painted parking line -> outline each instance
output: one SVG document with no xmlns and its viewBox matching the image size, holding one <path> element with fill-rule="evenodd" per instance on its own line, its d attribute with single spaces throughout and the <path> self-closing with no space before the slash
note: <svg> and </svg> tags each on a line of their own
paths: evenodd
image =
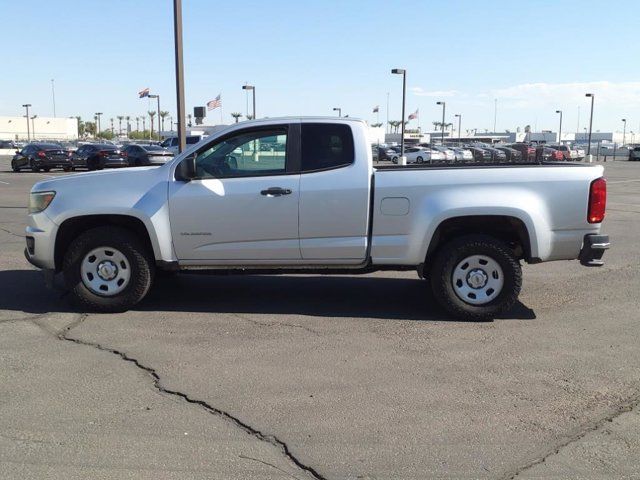
<svg viewBox="0 0 640 480">
<path fill-rule="evenodd" d="M 0 185 L 1 184 L 9 185 L 11 183 L 8 182 L 0 181 Z"/>
</svg>

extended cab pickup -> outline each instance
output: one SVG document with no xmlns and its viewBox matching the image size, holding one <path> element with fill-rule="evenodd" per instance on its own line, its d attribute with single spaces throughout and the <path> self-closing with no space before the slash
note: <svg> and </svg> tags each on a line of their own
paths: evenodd
<svg viewBox="0 0 640 480">
<path fill-rule="evenodd" d="M 250 121 L 233 125 L 192 146 L 164 166 L 77 174 L 39 182 L 31 190 L 25 253 L 30 263 L 50 273 L 62 272 L 68 289 L 86 310 L 123 311 L 137 304 L 150 290 L 156 270 L 186 271 L 196 269 L 220 273 L 363 273 L 379 270 L 416 270 L 446 310 L 458 318 L 484 321 L 510 309 L 521 289 L 521 263 L 579 259 L 583 265 L 600 266 L 602 254 L 609 245 L 608 237 L 599 233 L 605 212 L 606 188 L 602 167 L 567 163 L 478 165 L 449 162 L 441 165 L 374 166 L 366 123 L 355 119 L 289 118 Z"/>
</svg>

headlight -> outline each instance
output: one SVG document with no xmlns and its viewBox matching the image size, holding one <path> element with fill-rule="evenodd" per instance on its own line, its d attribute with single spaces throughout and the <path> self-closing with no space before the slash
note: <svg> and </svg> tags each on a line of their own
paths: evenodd
<svg viewBox="0 0 640 480">
<path fill-rule="evenodd" d="M 28 208 L 30 214 L 37 213 L 44 211 L 49 205 L 57 193 L 53 191 L 46 191 L 44 192 L 34 192 L 30 194 L 29 205 L 29 210 Z"/>
</svg>

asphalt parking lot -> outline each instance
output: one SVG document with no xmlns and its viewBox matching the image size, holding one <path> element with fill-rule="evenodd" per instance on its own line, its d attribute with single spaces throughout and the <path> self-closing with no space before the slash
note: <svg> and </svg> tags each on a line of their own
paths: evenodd
<svg viewBox="0 0 640 480">
<path fill-rule="evenodd" d="M 521 303 L 503 318 L 487 323 L 465 323 L 448 320 L 427 293 L 426 285 L 412 272 L 336 277 L 302 276 L 210 277 L 190 274 L 161 280 L 136 310 L 115 315 L 80 314 L 70 305 L 63 291 L 46 289 L 40 274 L 23 259 L 27 194 L 34 181 L 59 173 L 10 173 L 6 157 L 0 162 L 0 479 L 225 479 L 312 478 L 335 479 L 516 478 L 640 478 L 640 299 L 640 164 L 622 161 L 605 163 L 609 186 L 608 215 L 603 229 L 614 242 L 602 269 L 582 268 L 577 261 L 525 266 Z"/>
</svg>

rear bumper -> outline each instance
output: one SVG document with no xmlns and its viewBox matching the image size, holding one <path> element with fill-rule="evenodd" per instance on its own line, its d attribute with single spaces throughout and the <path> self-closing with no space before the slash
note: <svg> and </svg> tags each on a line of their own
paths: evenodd
<svg viewBox="0 0 640 480">
<path fill-rule="evenodd" d="M 41 167 L 49 167 L 53 168 L 58 167 L 70 167 L 72 164 L 70 159 L 50 159 L 42 159 L 35 162 L 36 166 Z"/>
<path fill-rule="evenodd" d="M 605 250 L 610 248 L 609 235 L 589 234 L 584 236 L 584 242 L 579 257 L 580 263 L 585 266 L 594 266 L 598 267 L 604 265 L 604 261 L 602 260 Z"/>
</svg>

